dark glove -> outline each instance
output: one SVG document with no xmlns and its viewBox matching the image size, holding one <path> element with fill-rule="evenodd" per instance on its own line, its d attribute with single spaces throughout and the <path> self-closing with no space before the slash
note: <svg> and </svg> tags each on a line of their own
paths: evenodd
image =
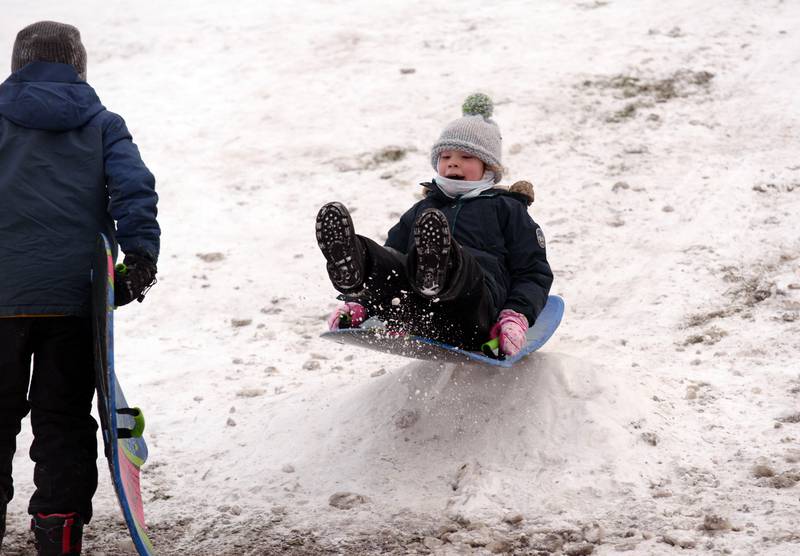
<svg viewBox="0 0 800 556">
<path fill-rule="evenodd" d="M 117 307 L 125 305 L 136 299 L 141 303 L 147 292 L 156 282 L 155 276 L 157 271 L 156 265 L 149 258 L 134 254 L 129 254 L 124 257 L 124 265 L 115 272 L 114 283 L 115 304 Z"/>
</svg>

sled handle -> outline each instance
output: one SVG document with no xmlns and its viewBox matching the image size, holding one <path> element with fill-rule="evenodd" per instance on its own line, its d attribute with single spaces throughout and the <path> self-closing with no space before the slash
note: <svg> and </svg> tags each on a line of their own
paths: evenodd
<svg viewBox="0 0 800 556">
<path fill-rule="evenodd" d="M 130 429 L 118 429 L 118 438 L 138 438 L 142 437 L 145 427 L 145 419 L 142 411 L 137 407 L 133 408 L 121 408 L 117 409 L 117 414 L 131 415 L 134 419 L 134 427 Z"/>
<path fill-rule="evenodd" d="M 348 313 L 343 313 L 339 315 L 338 322 L 340 329 L 344 329 L 351 328 L 352 324 L 352 316 Z"/>
<path fill-rule="evenodd" d="M 115 265 L 115 272 L 118 274 L 122 275 L 126 275 L 128 271 L 127 266 L 123 263 L 119 263 Z"/>
<path fill-rule="evenodd" d="M 499 337 L 490 340 L 481 345 L 481 349 L 482 353 L 487 356 L 491 358 L 500 360 L 504 359 L 504 355 L 500 352 L 499 347 Z"/>
</svg>

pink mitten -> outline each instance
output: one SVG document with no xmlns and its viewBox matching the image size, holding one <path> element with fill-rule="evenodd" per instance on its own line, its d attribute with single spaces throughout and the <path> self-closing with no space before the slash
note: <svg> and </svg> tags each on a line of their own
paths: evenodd
<svg viewBox="0 0 800 556">
<path fill-rule="evenodd" d="M 490 338 L 499 338 L 499 348 L 501 352 L 508 356 L 512 356 L 518 353 L 525 344 L 528 327 L 528 322 L 525 316 L 510 309 L 504 309 L 500 313 L 497 321 L 490 331 Z"/>
<path fill-rule="evenodd" d="M 367 314 L 365 307 L 355 302 L 346 302 L 335 309 L 328 318 L 328 326 L 331 331 L 339 330 L 341 328 L 353 328 L 357 327 L 366 320 Z"/>
</svg>

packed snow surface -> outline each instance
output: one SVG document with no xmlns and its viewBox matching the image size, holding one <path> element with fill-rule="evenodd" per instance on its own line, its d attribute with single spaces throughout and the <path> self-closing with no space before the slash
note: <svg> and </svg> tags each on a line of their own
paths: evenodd
<svg viewBox="0 0 800 556">
<path fill-rule="evenodd" d="M 158 181 L 163 242 L 158 282 L 145 301 L 117 311 L 117 370 L 129 400 L 146 410 L 150 455 L 142 480 L 148 524 L 159 554 L 671 554 L 800 554 L 797 483 L 800 479 L 800 236 L 796 219 L 800 211 L 800 4 L 790 0 L 602 0 L 517 2 L 285 1 L 70 2 L 6 0 L 0 22 L 0 60 L 9 60 L 16 31 L 46 18 L 78 25 L 89 54 L 88 78 L 108 108 L 123 115 Z M 315 240 L 314 218 L 321 204 L 337 199 L 350 208 L 358 232 L 378 240 L 420 194 L 418 183 L 432 177 L 428 151 L 443 126 L 458 115 L 462 99 L 476 90 L 490 94 L 504 139 L 505 182 L 531 180 L 537 196 L 530 213 L 545 231 L 556 293 L 567 301 L 565 321 L 547 346 L 510 370 L 414 361 L 326 342 L 318 337 L 335 302 Z M 131 554 L 103 460 L 94 518 L 85 535 L 86 554 Z M 6 554 L 30 554 L 25 507 L 31 493 L 30 428 L 26 420 L 14 463 L 18 494 L 10 506 Z"/>
</svg>

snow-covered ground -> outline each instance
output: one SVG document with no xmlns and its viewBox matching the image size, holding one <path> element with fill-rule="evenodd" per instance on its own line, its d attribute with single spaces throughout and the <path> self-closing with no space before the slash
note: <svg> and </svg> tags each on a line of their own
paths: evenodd
<svg viewBox="0 0 800 556">
<path fill-rule="evenodd" d="M 799 554 L 800 406 L 800 235 L 796 219 L 800 209 L 800 4 L 792 0 L 427 1 L 284 1 L 71 2 L 6 0 L 0 22 L 0 60 L 9 60 L 15 31 L 36 20 L 53 19 L 78 25 L 89 53 L 88 77 L 109 109 L 123 114 L 158 182 L 163 240 L 158 283 L 145 302 L 117 312 L 117 367 L 129 399 L 146 409 L 151 456 L 142 476 L 147 519 L 159 554 L 617 554 L 730 554 Z M 545 229 L 557 293 L 567 300 L 568 312 L 559 332 L 543 350 L 511 370 L 417 362 L 329 344 L 318 338 L 334 299 L 312 231 L 315 212 L 324 201 L 339 200 L 350 206 L 358 231 L 378 239 L 418 196 L 418 183 L 431 177 L 427 149 L 467 95 L 479 89 L 495 98 L 509 180 L 528 179 L 537 187 L 531 214 Z M 102 460 L 101 481 L 85 543 L 86 554 L 131 553 Z M 29 554 L 25 509 L 32 487 L 27 423 L 15 462 L 18 493 L 10 508 L 6 554 Z"/>
</svg>

